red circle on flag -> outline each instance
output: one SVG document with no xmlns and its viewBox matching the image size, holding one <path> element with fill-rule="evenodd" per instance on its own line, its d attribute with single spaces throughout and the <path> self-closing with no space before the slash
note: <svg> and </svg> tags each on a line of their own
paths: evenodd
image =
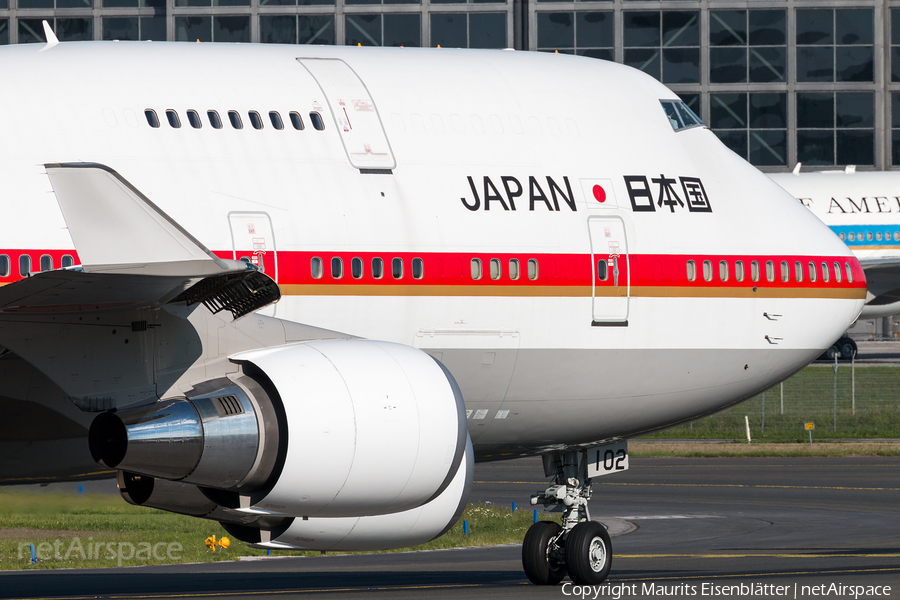
<svg viewBox="0 0 900 600">
<path fill-rule="evenodd" d="M 593 194 L 596 200 L 601 203 L 605 202 L 606 198 L 606 193 L 604 189 L 599 185 L 593 185 Z"/>
</svg>

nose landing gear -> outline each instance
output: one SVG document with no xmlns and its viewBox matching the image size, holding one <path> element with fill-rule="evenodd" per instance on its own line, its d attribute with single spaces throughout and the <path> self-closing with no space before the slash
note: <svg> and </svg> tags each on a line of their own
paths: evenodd
<svg viewBox="0 0 900 600">
<path fill-rule="evenodd" d="M 531 503 L 544 505 L 550 512 L 563 511 L 562 526 L 550 521 L 542 521 L 534 524 L 527 532 L 523 542 L 522 556 L 524 570 L 529 580 L 538 585 L 555 585 L 563 579 L 567 572 L 574 583 L 581 585 L 598 585 L 608 577 L 612 561 L 612 550 L 609 535 L 602 524 L 590 520 L 588 504 L 591 494 L 591 480 L 588 476 L 587 452 L 575 451 L 555 452 L 544 456 L 545 475 L 555 474 L 554 483 L 542 493 L 532 496 Z"/>
</svg>

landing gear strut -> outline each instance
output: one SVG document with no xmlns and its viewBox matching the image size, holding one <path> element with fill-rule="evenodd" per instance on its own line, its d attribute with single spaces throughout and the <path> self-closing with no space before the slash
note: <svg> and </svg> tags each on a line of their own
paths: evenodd
<svg viewBox="0 0 900 600">
<path fill-rule="evenodd" d="M 556 585 L 568 573 L 573 582 L 580 585 L 598 585 L 608 577 L 612 561 L 612 550 L 609 536 L 602 524 L 590 520 L 588 504 L 591 494 L 591 480 L 587 474 L 587 452 L 581 450 L 555 452 L 544 456 L 545 474 L 555 476 L 554 483 L 542 493 L 532 496 L 531 503 L 544 505 L 550 511 L 563 511 L 562 526 L 550 521 L 536 522 L 528 531 L 523 542 L 523 566 L 528 579 L 538 585 Z"/>
</svg>

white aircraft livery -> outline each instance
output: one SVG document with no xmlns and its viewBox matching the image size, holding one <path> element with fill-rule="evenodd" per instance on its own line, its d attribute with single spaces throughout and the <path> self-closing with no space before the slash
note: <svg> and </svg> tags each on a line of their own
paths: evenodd
<svg viewBox="0 0 900 600">
<path fill-rule="evenodd" d="M 5 217 L 0 224 L 0 395 L 2 484 L 114 476 L 128 502 L 220 521 L 231 536 L 270 549 L 355 550 L 408 547 L 438 537 L 456 521 L 469 493 L 474 462 L 541 454 L 550 484 L 531 501 L 563 512 L 563 525 L 544 520 L 530 528 L 523 545 L 524 572 L 536 584 L 603 582 L 611 569 L 612 551 L 606 530 L 587 513 L 592 479 L 628 468 L 627 438 L 695 419 L 746 399 L 806 366 L 846 330 L 863 307 L 867 282 L 858 261 L 826 226 L 771 180 L 726 149 L 674 93 L 636 69 L 588 58 L 512 51 L 157 43 L 54 43 L 1 48 L 0 184 Z"/>
<path fill-rule="evenodd" d="M 900 172 L 859 172 L 854 169 L 800 173 L 797 168 L 794 173 L 769 174 L 771 178 L 788 191 L 831 228 L 859 259 L 866 274 L 868 288 L 867 301 L 859 318 L 875 318 L 900 314 Z M 848 338 L 843 338 L 837 348 L 846 357 L 855 352 L 855 344 Z"/>
</svg>

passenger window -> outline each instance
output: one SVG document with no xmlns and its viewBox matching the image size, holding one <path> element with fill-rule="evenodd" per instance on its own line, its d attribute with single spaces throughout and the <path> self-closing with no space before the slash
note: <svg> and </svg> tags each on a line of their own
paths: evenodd
<svg viewBox="0 0 900 600">
<path fill-rule="evenodd" d="M 358 279 L 362 278 L 363 274 L 363 263 L 362 259 L 358 257 L 354 257 L 351 262 L 351 274 L 354 279 Z"/>
<path fill-rule="evenodd" d="M 40 271 L 49 271 L 53 270 L 53 260 L 51 256 L 47 255 L 42 255 L 40 259 Z"/>
<path fill-rule="evenodd" d="M 712 280 L 712 265 L 710 260 L 704 260 L 703 263 L 703 274 L 704 280 L 708 282 Z"/>
<path fill-rule="evenodd" d="M 830 280 L 830 276 L 828 264 L 823 262 L 822 265 L 822 279 L 824 283 L 828 283 Z"/>
<path fill-rule="evenodd" d="M 396 257 L 392 259 L 392 275 L 394 279 L 402 279 L 404 275 L 404 267 L 402 258 Z"/>
<path fill-rule="evenodd" d="M 900 241 L 900 231 L 895 231 L 893 235 L 894 242 L 895 241 Z"/>
<path fill-rule="evenodd" d="M 333 257 L 331 260 L 331 274 L 334 279 L 341 279 L 343 275 L 342 264 L 342 259 L 339 257 Z"/>
<path fill-rule="evenodd" d="M 727 261 L 722 260 L 719 264 L 719 279 L 723 282 L 727 282 L 729 278 L 729 267 Z"/>
<path fill-rule="evenodd" d="M 482 276 L 482 267 L 481 260 L 477 258 L 473 258 L 470 263 L 470 268 L 471 278 L 474 280 L 480 280 Z"/>
<path fill-rule="evenodd" d="M 10 263 L 9 256 L 4 254 L 5 255 L 0 255 L 0 277 L 8 277 L 10 274 Z"/>
<path fill-rule="evenodd" d="M 815 263 L 809 261 L 808 266 L 809 276 L 809 280 L 811 283 L 815 283 L 817 279 L 817 273 Z"/>
<path fill-rule="evenodd" d="M 882 241 L 882 232 L 878 231 L 880 232 L 876 232 L 875 237 L 877 242 L 878 241 Z"/>
<path fill-rule="evenodd" d="M 839 263 L 835 262 L 833 266 L 834 266 L 835 279 L 837 283 L 841 283 L 842 281 L 842 274 Z"/>
<path fill-rule="evenodd" d="M 181 124 L 180 120 L 176 111 L 170 109 L 166 110 L 166 114 L 169 125 L 173 128 L 180 128 Z"/>
<path fill-rule="evenodd" d="M 854 240 L 855 242 L 855 235 L 853 232 L 849 232 L 848 237 L 849 241 L 853 242 Z"/>
<path fill-rule="evenodd" d="M 758 282 L 760 277 L 759 265 L 757 261 L 751 261 L 751 278 L 752 282 Z"/>
<path fill-rule="evenodd" d="M 846 274 L 846 278 L 848 283 L 853 283 L 853 275 L 850 263 L 845 263 Z"/>
<path fill-rule="evenodd" d="M 796 260 L 795 265 L 795 279 L 798 283 L 803 281 L 803 274 L 802 263 Z"/>
<path fill-rule="evenodd" d="M 381 279 L 384 273 L 384 269 L 383 258 L 377 257 L 372 259 L 372 275 L 374 279 Z"/>
<path fill-rule="evenodd" d="M 263 129 L 263 123 L 261 118 L 258 112 L 254 111 L 249 111 L 248 114 L 251 124 L 254 129 L 259 130 Z"/>
<path fill-rule="evenodd" d="M 735 261 L 735 275 L 736 281 L 741 282 L 744 280 L 744 266 L 742 261 Z"/>
<path fill-rule="evenodd" d="M 207 115 L 210 125 L 215 129 L 220 129 L 223 127 L 222 122 L 218 113 L 214 110 L 208 110 Z"/>
<path fill-rule="evenodd" d="M 518 259 L 511 259 L 509 262 L 509 276 L 511 280 L 518 280 L 520 274 L 520 270 L 519 272 L 520 267 Z"/>
<path fill-rule="evenodd" d="M 31 260 L 30 255 L 24 254 L 19 256 L 19 275 L 22 277 L 28 277 L 31 273 Z"/>
<path fill-rule="evenodd" d="M 781 278 L 783 282 L 789 282 L 790 278 L 790 269 L 789 265 L 787 261 L 781 261 Z"/>
<path fill-rule="evenodd" d="M 422 258 L 414 258 L 412 262 L 412 274 L 414 279 L 422 279 L 424 275 L 424 264 Z"/>
<path fill-rule="evenodd" d="M 148 123 L 152 128 L 160 128 L 160 122 L 156 113 L 154 109 L 147 109 L 143 112 L 145 112 L 145 116 Z"/>
<path fill-rule="evenodd" d="M 866 240 L 868 241 L 872 241 L 873 239 L 873 235 L 871 231 L 868 231 L 866 234 Z"/>
<path fill-rule="evenodd" d="M 839 234 L 839 238 L 843 241 L 845 240 L 845 234 L 844 232 L 840 232 Z"/>
<path fill-rule="evenodd" d="M 187 114 L 189 122 L 192 128 L 196 129 L 200 129 L 202 127 L 202 123 L 199 115 L 196 110 L 188 110 Z"/>
<path fill-rule="evenodd" d="M 499 259 L 490 259 L 490 275 L 492 280 L 498 280 L 501 276 L 501 265 Z"/>
<path fill-rule="evenodd" d="M 597 264 L 598 279 L 601 281 L 607 281 L 609 276 L 608 263 L 606 259 L 600 259 Z"/>
<path fill-rule="evenodd" d="M 297 130 L 304 130 L 304 125 L 302 119 L 299 113 L 295 112 L 290 112 L 289 116 L 293 127 Z"/>
<path fill-rule="evenodd" d="M 321 116 L 318 112 L 310 112 L 309 114 L 310 120 L 315 130 L 321 131 L 324 130 L 325 126 L 324 122 Z"/>
<path fill-rule="evenodd" d="M 279 130 L 283 130 L 284 126 L 281 118 L 279 113 L 274 111 L 269 112 L 270 121 L 274 129 Z"/>
<path fill-rule="evenodd" d="M 323 265 L 321 257 L 313 257 L 311 260 L 311 276 L 315 279 L 320 279 L 323 274 Z"/>
<path fill-rule="evenodd" d="M 692 259 L 686 262 L 687 268 L 687 280 L 693 282 L 696 278 L 696 264 Z"/>
<path fill-rule="evenodd" d="M 242 129 L 243 125 L 242 126 L 242 121 L 238 112 L 234 111 L 228 111 L 229 119 L 231 124 L 233 128 L 238 130 Z"/>
<path fill-rule="evenodd" d="M 534 280 L 538 279 L 539 273 L 539 265 L 537 259 L 529 259 L 528 264 L 528 276 L 530 280 Z"/>
<path fill-rule="evenodd" d="M 773 261 L 766 261 L 766 277 L 767 281 L 772 282 L 774 281 L 775 277 L 774 269 L 774 265 Z"/>
</svg>

